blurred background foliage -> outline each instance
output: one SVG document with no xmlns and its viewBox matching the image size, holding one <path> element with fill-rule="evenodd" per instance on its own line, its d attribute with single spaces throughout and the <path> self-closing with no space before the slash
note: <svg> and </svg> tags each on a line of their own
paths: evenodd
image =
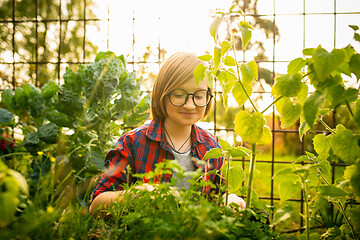
<svg viewBox="0 0 360 240">
<path fill-rule="evenodd" d="M 0 19 L 5 22 L 1 24 L 0 39 L 0 61 L 9 62 L 19 62 L 23 65 L 16 65 L 15 71 L 15 76 L 10 77 L 12 64 L 9 65 L 10 70 L 0 70 L 0 76 L 2 83 L 1 89 L 20 86 L 25 83 L 31 83 L 36 86 L 41 87 L 50 79 L 54 80 L 59 79 L 60 66 L 59 61 L 72 64 L 76 64 L 93 59 L 98 49 L 95 45 L 86 38 L 86 26 L 96 26 L 96 21 L 90 21 L 96 17 L 91 9 L 96 6 L 94 1 L 89 0 L 85 1 L 81 0 L 67 1 L 39 0 L 37 1 L 25 0 L 19 1 L 5 0 L 0 2 Z M 15 17 L 16 21 L 12 21 Z"/>
</svg>

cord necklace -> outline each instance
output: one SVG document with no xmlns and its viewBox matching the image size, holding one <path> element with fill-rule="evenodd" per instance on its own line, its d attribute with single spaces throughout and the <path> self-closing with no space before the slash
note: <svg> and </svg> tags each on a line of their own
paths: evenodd
<svg viewBox="0 0 360 240">
<path fill-rule="evenodd" d="M 180 151 L 183 147 L 189 140 L 191 136 L 191 133 L 186 140 L 177 151 L 175 147 L 175 146 L 170 136 L 165 127 L 164 125 L 164 128 L 165 132 L 168 137 L 170 141 L 170 143 L 172 147 L 175 151 L 180 152 Z"/>
</svg>

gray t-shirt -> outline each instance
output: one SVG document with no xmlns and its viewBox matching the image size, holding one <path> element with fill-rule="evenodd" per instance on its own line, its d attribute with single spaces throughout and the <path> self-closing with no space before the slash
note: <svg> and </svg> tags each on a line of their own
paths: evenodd
<svg viewBox="0 0 360 240">
<path fill-rule="evenodd" d="M 191 150 L 190 146 L 186 151 L 182 153 L 175 151 L 172 149 L 171 149 L 176 161 L 177 161 L 180 166 L 187 172 L 194 171 L 196 171 L 196 167 L 192 160 Z M 189 189 L 191 185 L 187 180 L 191 179 L 191 177 L 186 177 L 180 180 L 178 179 L 176 170 L 174 170 L 173 174 L 172 178 L 173 177 L 178 180 L 177 183 L 177 187 L 178 189 L 182 188 Z"/>
</svg>

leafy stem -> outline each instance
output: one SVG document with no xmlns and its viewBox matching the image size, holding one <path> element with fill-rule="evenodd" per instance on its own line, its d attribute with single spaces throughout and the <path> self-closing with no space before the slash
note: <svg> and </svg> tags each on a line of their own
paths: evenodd
<svg viewBox="0 0 360 240">
<path fill-rule="evenodd" d="M 354 116 L 353 112 L 351 108 L 348 100 L 346 100 L 346 105 L 348 109 L 350 114 L 352 117 L 353 119 L 354 117 Z"/>
<path fill-rule="evenodd" d="M 329 131 L 333 134 L 337 133 L 321 119 L 322 118 L 316 117 L 321 124 Z"/>
<path fill-rule="evenodd" d="M 265 112 L 278 101 L 284 96 L 279 96 L 281 97 L 276 98 L 272 103 L 261 112 L 263 114 Z"/>
<path fill-rule="evenodd" d="M 303 76 L 301 77 L 304 78 L 311 74 L 315 72 L 314 70 L 312 71 L 310 71 Z"/>
<path fill-rule="evenodd" d="M 0 158 L 6 159 L 4 158 L 17 155 L 30 155 L 30 153 L 28 152 L 13 152 L 15 153 L 10 153 L 3 155 L 0 156 Z"/>
<path fill-rule="evenodd" d="M 227 207 L 228 203 L 229 189 L 228 185 L 229 181 L 228 182 L 229 178 L 230 162 L 230 158 L 228 158 L 227 163 L 227 168 L 226 181 L 227 185 L 226 183 L 226 202 L 225 204 Z"/>
<path fill-rule="evenodd" d="M 309 208 L 308 197 L 306 191 L 306 179 L 301 178 L 302 180 L 302 188 L 304 199 L 305 208 L 305 212 L 306 230 L 306 239 L 309 240 L 310 240 L 310 217 Z"/>
<path fill-rule="evenodd" d="M 256 145 L 254 142 L 252 145 L 252 151 L 250 160 L 249 173 L 248 187 L 247 196 L 247 200 L 246 207 L 249 208 L 251 207 L 251 201 L 252 183 L 255 166 L 256 154 Z"/>
<path fill-rule="evenodd" d="M 235 63 L 236 65 L 237 77 L 236 77 L 240 85 L 245 93 L 251 104 L 256 112 L 259 112 L 255 104 L 252 99 L 251 99 L 249 94 L 246 90 L 242 82 L 241 81 L 240 73 L 239 69 L 240 69 L 238 62 L 236 58 L 236 52 L 234 44 L 234 36 L 235 35 L 231 34 L 231 40 L 232 48 L 234 56 Z M 229 20 L 227 20 L 227 25 L 230 26 Z"/>
<path fill-rule="evenodd" d="M 335 203 L 335 201 L 332 201 L 338 208 L 341 212 L 345 219 L 345 220 L 350 227 L 353 236 L 355 239 L 355 233 L 352 225 L 346 213 L 342 203 L 341 203 L 339 199 L 337 199 Z M 329 186 L 330 184 L 325 177 L 321 171 L 320 168 L 317 168 L 319 176 L 323 179 L 326 184 L 327 185 Z M 318 163 L 317 162 L 312 159 L 313 162 L 316 163 Z"/>
<path fill-rule="evenodd" d="M 257 108 L 256 107 L 256 106 L 250 97 L 250 96 L 246 90 L 243 84 L 240 79 L 238 63 L 237 62 L 235 58 L 235 61 L 237 65 L 237 76 L 232 72 L 226 69 L 224 69 L 225 71 L 235 77 L 238 81 L 240 85 L 245 93 L 251 104 L 256 112 L 259 112 Z"/>
</svg>

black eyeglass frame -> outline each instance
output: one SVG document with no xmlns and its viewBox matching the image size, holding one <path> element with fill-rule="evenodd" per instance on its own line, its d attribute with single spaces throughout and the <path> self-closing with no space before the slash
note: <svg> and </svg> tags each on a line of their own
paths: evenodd
<svg viewBox="0 0 360 240">
<path fill-rule="evenodd" d="M 169 97 L 169 100 L 171 104 L 175 106 L 180 107 L 186 104 L 188 100 L 190 95 L 192 95 L 192 99 L 195 106 L 196 105 L 198 107 L 205 107 L 210 103 L 213 96 L 210 91 L 210 90 L 201 89 L 193 93 L 189 93 L 182 89 L 180 89 L 176 88 L 178 89 L 173 89 L 173 90 L 166 94 L 165 95 Z M 185 100 L 183 104 L 179 105 L 174 104 L 171 100 L 170 94 L 174 91 L 176 90 L 181 90 L 185 92 L 187 94 Z M 208 101 L 207 101 L 206 105 L 205 105 L 199 106 L 201 105 L 196 104 L 194 97 L 197 92 L 199 92 L 200 91 L 206 91 L 209 97 Z"/>
</svg>

